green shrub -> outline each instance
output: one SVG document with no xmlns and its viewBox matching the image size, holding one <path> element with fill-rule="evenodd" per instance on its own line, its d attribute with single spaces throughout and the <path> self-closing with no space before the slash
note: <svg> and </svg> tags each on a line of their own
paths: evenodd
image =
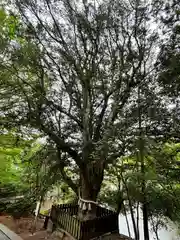
<svg viewBox="0 0 180 240">
<path fill-rule="evenodd" d="M 32 199 L 26 198 L 22 198 L 24 199 L 20 199 L 12 203 L 8 204 L 8 206 L 6 208 L 6 213 L 7 213 L 14 217 L 15 218 L 25 217 L 31 215 L 33 212 L 36 206 L 36 202 Z"/>
<path fill-rule="evenodd" d="M 12 197 L 17 195 L 17 191 L 16 187 L 12 184 L 0 184 L 0 198 L 5 198 Z"/>
<path fill-rule="evenodd" d="M 5 202 L 1 202 L 0 200 L 0 216 L 2 213 L 6 213 L 7 209 L 7 207 L 9 203 Z"/>
</svg>

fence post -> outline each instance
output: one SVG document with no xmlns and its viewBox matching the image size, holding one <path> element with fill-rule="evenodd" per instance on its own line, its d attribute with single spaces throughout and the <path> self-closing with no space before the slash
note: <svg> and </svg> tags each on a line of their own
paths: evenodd
<svg viewBox="0 0 180 240">
<path fill-rule="evenodd" d="M 48 216 L 46 216 L 43 227 L 45 229 L 47 229 L 48 223 L 50 217 Z"/>
</svg>

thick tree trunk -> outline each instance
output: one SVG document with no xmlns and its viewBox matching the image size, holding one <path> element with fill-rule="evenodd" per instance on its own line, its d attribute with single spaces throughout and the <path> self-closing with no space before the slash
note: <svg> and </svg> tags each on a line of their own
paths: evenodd
<svg viewBox="0 0 180 240">
<path fill-rule="evenodd" d="M 82 175 L 81 177 L 81 181 L 80 198 L 82 200 L 80 205 L 79 206 L 79 211 L 78 216 L 81 220 L 85 221 L 87 220 L 94 219 L 96 216 L 96 211 L 97 207 L 96 202 L 97 197 L 100 190 L 101 184 L 101 180 L 98 185 L 99 185 L 97 189 L 97 182 L 96 184 L 96 188 L 93 183 L 91 183 L 85 179 Z"/>
</svg>

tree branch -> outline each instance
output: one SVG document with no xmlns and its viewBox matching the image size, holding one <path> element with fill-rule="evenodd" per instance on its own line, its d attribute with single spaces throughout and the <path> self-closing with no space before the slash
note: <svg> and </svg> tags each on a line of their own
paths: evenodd
<svg viewBox="0 0 180 240">
<path fill-rule="evenodd" d="M 65 152 L 66 152 L 74 159 L 76 163 L 79 167 L 82 166 L 82 162 L 80 157 L 78 153 L 73 149 L 58 136 L 52 131 L 49 128 L 45 127 L 41 122 L 40 126 L 41 130 L 42 130 L 56 143 L 59 148 L 60 149 Z"/>
<path fill-rule="evenodd" d="M 56 105 L 54 102 L 47 100 L 47 104 L 50 106 L 52 106 L 59 111 L 67 116 L 71 119 L 75 121 L 78 125 L 80 128 L 81 129 L 83 129 L 83 125 L 82 122 L 69 112 L 68 112 L 59 105 Z"/>
<path fill-rule="evenodd" d="M 64 159 L 62 161 L 61 153 L 61 151 L 58 145 L 57 147 L 57 155 L 59 160 L 58 165 L 59 168 L 63 179 L 72 189 L 76 194 L 77 196 L 78 194 L 78 187 L 69 176 L 68 177 L 64 169 L 65 168 Z"/>
</svg>

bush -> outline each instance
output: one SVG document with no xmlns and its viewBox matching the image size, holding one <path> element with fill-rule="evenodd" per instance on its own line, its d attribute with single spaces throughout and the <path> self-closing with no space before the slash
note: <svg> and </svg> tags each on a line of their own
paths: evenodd
<svg viewBox="0 0 180 240">
<path fill-rule="evenodd" d="M 4 213 L 6 213 L 7 209 L 7 207 L 9 203 L 5 202 L 1 202 L 0 200 L 0 215 Z"/>
<path fill-rule="evenodd" d="M 24 199 L 20 199 L 14 202 L 7 205 L 6 209 L 6 213 L 7 213 L 14 217 L 15 218 L 26 217 L 32 214 L 36 206 L 36 202 L 32 199 L 26 198 L 22 198 Z"/>
<path fill-rule="evenodd" d="M 16 196 L 17 192 L 17 191 L 16 187 L 12 184 L 0 184 L 0 198 L 6 198 Z"/>
</svg>

